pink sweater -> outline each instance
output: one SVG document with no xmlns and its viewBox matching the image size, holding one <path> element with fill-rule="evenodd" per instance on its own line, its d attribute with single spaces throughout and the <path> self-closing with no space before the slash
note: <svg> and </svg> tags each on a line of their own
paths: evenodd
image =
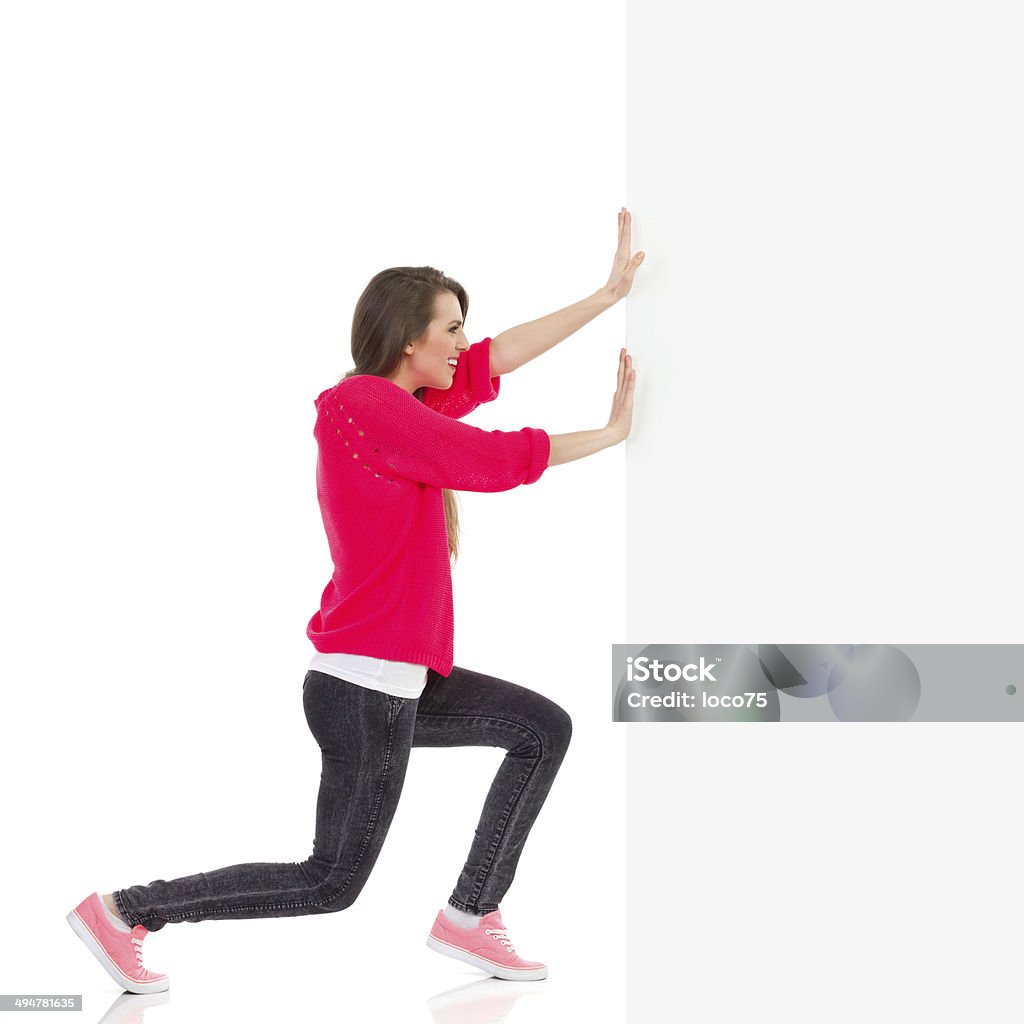
<svg viewBox="0 0 1024 1024">
<path fill-rule="evenodd" d="M 395 383 L 374 375 L 355 375 L 322 392 L 315 401 L 317 417 L 314 433 L 318 445 L 317 492 L 334 568 L 333 576 L 322 593 L 320 607 L 307 624 L 307 635 L 319 652 L 340 652 L 427 665 L 446 677 L 452 671 L 454 640 L 452 588 L 442 489 L 496 492 L 535 482 L 547 467 L 551 439 L 543 429 L 527 427 L 517 431 L 486 431 L 458 420 L 499 393 L 499 377 L 490 377 L 488 337 L 463 352 L 450 389 L 423 388 L 423 402 Z"/>
</svg>

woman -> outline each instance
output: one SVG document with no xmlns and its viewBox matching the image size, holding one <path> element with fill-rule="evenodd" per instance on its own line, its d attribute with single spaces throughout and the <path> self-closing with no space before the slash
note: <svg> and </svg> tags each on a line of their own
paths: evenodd
<svg viewBox="0 0 1024 1024">
<path fill-rule="evenodd" d="M 554 436 L 532 426 L 509 432 L 487 431 L 461 423 L 459 418 L 498 395 L 500 377 L 545 351 L 626 295 L 644 253 L 630 257 L 630 216 L 624 207 L 619 213 L 619 245 L 607 285 L 571 307 L 470 346 L 463 331 L 469 303 L 462 285 L 429 267 L 387 269 L 372 279 L 357 304 L 352 328 L 354 369 L 316 399 L 317 492 L 335 570 L 306 629 L 316 650 L 302 686 L 306 720 L 323 754 L 313 854 L 302 863 L 249 863 L 89 896 L 66 919 L 115 980 L 133 993 L 164 991 L 170 979 L 142 966 L 142 939 L 169 922 L 291 916 L 338 911 L 352 904 L 370 874 L 393 818 L 412 746 L 497 746 L 508 750 L 491 786 L 465 865 L 427 940 L 429 947 L 504 979 L 531 980 L 547 977 L 546 965 L 519 957 L 501 919 L 499 904 L 512 881 L 524 843 L 563 759 L 571 734 L 571 720 L 556 703 L 521 686 L 453 665 L 451 562 L 459 550 L 454 489 L 494 492 L 537 481 L 546 468 L 586 456 L 625 440 L 631 427 L 635 372 L 624 347 L 620 352 L 617 385 L 607 427 Z"/>
</svg>

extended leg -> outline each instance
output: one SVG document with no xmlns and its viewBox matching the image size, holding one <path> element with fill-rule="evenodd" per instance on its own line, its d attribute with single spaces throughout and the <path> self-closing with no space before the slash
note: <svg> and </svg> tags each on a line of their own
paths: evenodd
<svg viewBox="0 0 1024 1024">
<path fill-rule="evenodd" d="M 337 911 L 350 905 L 364 885 L 382 847 L 401 793 L 415 721 L 416 703 L 353 684 L 310 670 L 303 688 L 303 704 L 309 727 L 322 751 L 322 766 L 313 854 L 301 863 L 246 863 L 120 890 L 113 894 L 119 911 L 129 925 L 142 924 L 152 932 L 170 922 L 290 916 Z"/>
</svg>

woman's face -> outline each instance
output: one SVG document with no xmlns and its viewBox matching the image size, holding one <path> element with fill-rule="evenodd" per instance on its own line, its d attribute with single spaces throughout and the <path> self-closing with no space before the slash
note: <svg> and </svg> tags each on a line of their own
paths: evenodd
<svg viewBox="0 0 1024 1024">
<path fill-rule="evenodd" d="M 422 339 L 406 346 L 398 382 L 412 391 L 422 386 L 444 389 L 450 388 L 455 372 L 448 360 L 456 359 L 470 347 L 464 332 L 461 309 L 457 298 L 453 293 L 446 291 L 436 295 L 434 309 L 435 315 Z"/>
</svg>

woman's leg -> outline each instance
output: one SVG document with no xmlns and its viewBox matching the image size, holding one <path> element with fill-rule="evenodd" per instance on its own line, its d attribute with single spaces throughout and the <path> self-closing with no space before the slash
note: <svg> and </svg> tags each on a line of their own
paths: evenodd
<svg viewBox="0 0 1024 1024">
<path fill-rule="evenodd" d="M 456 909 L 480 916 L 496 910 L 512 881 L 523 846 L 557 773 L 571 738 L 571 717 L 553 701 L 520 685 L 455 666 L 447 679 L 431 669 L 416 711 L 413 747 L 495 746 L 508 750 L 489 790 L 467 860 L 449 902 Z"/>
<path fill-rule="evenodd" d="M 300 863 L 245 863 L 167 881 L 158 879 L 145 886 L 134 886 L 114 892 L 116 907 L 129 925 L 142 924 L 152 932 L 170 922 L 294 916 L 338 911 L 352 904 L 366 881 L 384 842 L 402 789 L 415 722 L 416 701 L 393 697 L 310 669 L 303 687 L 303 705 L 309 727 L 322 751 L 322 769 L 316 813 L 316 829 L 312 856 Z"/>
</svg>

